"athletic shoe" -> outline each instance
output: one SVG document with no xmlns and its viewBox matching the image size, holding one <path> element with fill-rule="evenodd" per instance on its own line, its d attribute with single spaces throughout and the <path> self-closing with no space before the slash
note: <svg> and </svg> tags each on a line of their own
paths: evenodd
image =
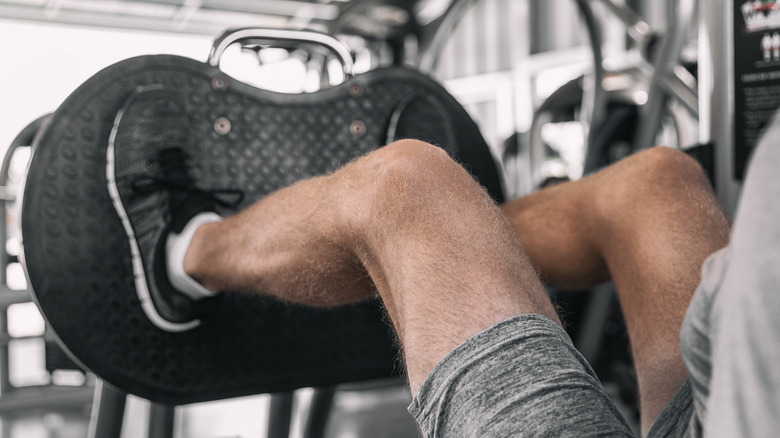
<svg viewBox="0 0 780 438">
<path fill-rule="evenodd" d="M 140 88 L 127 100 L 115 119 L 107 150 L 107 171 L 108 189 L 129 241 L 136 290 L 142 307 L 149 320 L 160 329 L 171 332 L 179 332 L 189 330 L 199 325 L 202 305 L 176 289 L 169 283 L 166 265 L 166 238 L 170 232 L 178 233 L 197 214 L 216 210 L 217 204 L 234 207 L 244 198 L 240 190 L 223 190 L 218 193 L 232 196 L 234 202 L 226 202 L 217 197 L 218 192 L 197 188 L 194 176 L 195 170 L 189 162 L 199 156 L 198 144 L 186 113 L 183 100 L 175 91 L 159 86 L 147 86 Z"/>
</svg>

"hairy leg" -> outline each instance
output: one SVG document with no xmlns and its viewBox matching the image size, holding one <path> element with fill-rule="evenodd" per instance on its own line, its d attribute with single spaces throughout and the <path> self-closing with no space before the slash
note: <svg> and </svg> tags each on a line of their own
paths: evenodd
<svg viewBox="0 0 780 438">
<path fill-rule="evenodd" d="M 211 290 L 236 290 L 261 293 L 309 305 L 331 306 L 356 301 L 378 290 L 402 343 L 410 385 L 414 394 L 433 367 L 449 352 L 469 337 L 511 316 L 534 312 L 558 320 L 533 269 L 502 213 L 472 178 L 440 149 L 415 141 L 399 141 L 353 162 L 333 174 L 300 182 L 270 195 L 236 216 L 199 227 L 185 258 L 185 271 Z"/>
<path fill-rule="evenodd" d="M 706 257 L 727 244 L 729 224 L 697 163 L 682 153 L 668 148 L 654 148 L 634 155 L 596 174 L 575 182 L 559 185 L 507 204 L 502 207 L 524 249 L 547 283 L 564 288 L 588 287 L 611 278 L 616 285 L 626 320 L 639 384 L 643 433 L 687 376 L 679 351 L 679 332 L 685 312 L 699 280 L 702 263 Z"/>
</svg>

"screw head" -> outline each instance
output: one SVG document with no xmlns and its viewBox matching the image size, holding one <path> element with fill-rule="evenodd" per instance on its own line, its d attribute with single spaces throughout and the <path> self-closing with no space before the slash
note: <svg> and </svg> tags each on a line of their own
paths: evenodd
<svg viewBox="0 0 780 438">
<path fill-rule="evenodd" d="M 226 135 L 230 132 L 232 128 L 232 124 L 226 117 L 220 117 L 214 121 L 214 129 L 218 134 L 222 135 Z"/>
<path fill-rule="evenodd" d="M 355 137 L 361 137 L 366 134 L 367 129 L 366 124 L 360 120 L 356 120 L 351 123 L 349 127 L 350 133 Z"/>
<path fill-rule="evenodd" d="M 358 83 L 354 83 L 349 86 L 348 91 L 351 96 L 356 97 L 362 95 L 364 91 L 364 89 L 362 85 Z"/>
<path fill-rule="evenodd" d="M 217 76 L 212 79 L 211 84 L 214 89 L 218 91 L 223 91 L 227 90 L 228 86 L 228 83 L 226 79 L 222 77 Z"/>
</svg>

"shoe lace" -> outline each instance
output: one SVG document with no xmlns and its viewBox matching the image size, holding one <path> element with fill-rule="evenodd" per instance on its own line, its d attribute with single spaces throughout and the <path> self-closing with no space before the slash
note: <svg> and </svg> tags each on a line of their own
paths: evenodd
<svg viewBox="0 0 780 438">
<path fill-rule="evenodd" d="M 213 188 L 205 189 L 197 187 L 193 178 L 188 169 L 189 156 L 179 147 L 161 149 L 158 155 L 161 176 L 145 176 L 133 182 L 132 187 L 134 192 L 141 194 L 157 191 L 164 189 L 185 194 L 195 194 L 206 197 L 221 206 L 228 208 L 235 208 L 243 202 L 245 195 L 243 190 L 235 188 Z"/>
</svg>

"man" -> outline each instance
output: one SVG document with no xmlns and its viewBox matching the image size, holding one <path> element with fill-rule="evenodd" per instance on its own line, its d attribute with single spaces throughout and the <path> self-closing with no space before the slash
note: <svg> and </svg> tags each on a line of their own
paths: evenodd
<svg viewBox="0 0 780 438">
<path fill-rule="evenodd" d="M 209 298 L 227 290 L 259 293 L 310 306 L 337 306 L 380 294 L 402 346 L 413 402 L 410 409 L 427 437 L 578 436 L 627 436 L 632 434 L 584 359 L 577 353 L 562 328 L 539 280 L 560 287 L 587 287 L 611 278 L 616 284 L 627 323 L 639 383 L 643 434 L 651 436 L 681 435 L 687 430 L 707 436 L 757 436 L 775 431 L 777 401 L 777 355 L 780 350 L 776 269 L 780 228 L 773 219 L 780 210 L 778 190 L 769 186 L 772 166 L 780 166 L 778 148 L 762 147 L 763 173 L 752 172 L 744 195 L 753 215 L 737 223 L 730 252 L 722 251 L 705 262 L 706 258 L 728 244 L 729 225 L 697 163 L 680 153 L 663 147 L 644 151 L 581 181 L 555 186 L 498 208 L 468 174 L 440 149 L 415 140 L 398 141 L 352 162 L 333 173 L 300 182 L 272 194 L 234 216 L 222 218 L 213 211 L 221 196 L 196 186 L 186 157 L 198 149 L 178 94 L 160 87 L 136 92 L 118 116 L 109 150 L 109 189 L 132 246 L 137 289 L 152 298 L 145 312 L 159 327 L 185 327 L 208 309 Z M 686 309 L 702 279 L 683 331 L 683 349 L 693 384 L 688 382 L 678 339 Z M 749 261 L 754 251 L 764 258 L 758 263 Z M 741 286 L 754 300 L 743 300 Z"/>
</svg>

